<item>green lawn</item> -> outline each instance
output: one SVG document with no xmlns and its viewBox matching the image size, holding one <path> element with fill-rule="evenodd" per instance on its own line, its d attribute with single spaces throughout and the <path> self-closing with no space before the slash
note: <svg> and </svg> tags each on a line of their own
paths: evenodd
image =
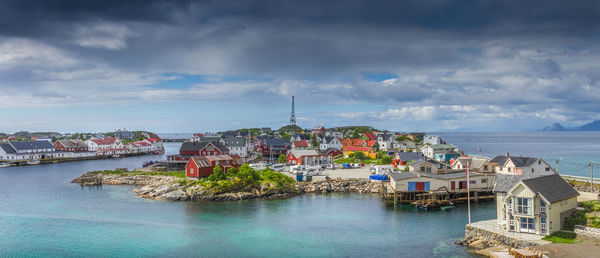
<svg viewBox="0 0 600 258">
<path fill-rule="evenodd" d="M 580 242 L 576 240 L 577 235 L 575 233 L 567 231 L 557 231 L 543 238 L 543 240 L 550 241 L 553 243 L 566 243 L 568 244 Z"/>
</svg>

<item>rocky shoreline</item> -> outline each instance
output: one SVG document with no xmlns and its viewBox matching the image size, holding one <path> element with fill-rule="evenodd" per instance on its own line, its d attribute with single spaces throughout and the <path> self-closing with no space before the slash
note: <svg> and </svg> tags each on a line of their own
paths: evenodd
<svg viewBox="0 0 600 258">
<path fill-rule="evenodd" d="M 194 179 L 187 179 L 193 183 L 181 184 L 181 178 L 170 176 L 126 175 L 105 174 L 97 173 L 86 173 L 71 182 L 84 186 L 121 185 L 133 185 L 138 186 L 133 190 L 140 198 L 169 201 L 231 201 L 251 199 L 276 199 L 287 198 L 306 193 L 329 193 L 333 192 L 342 193 L 378 193 L 382 191 L 382 187 L 380 183 L 372 182 L 366 179 L 356 179 L 334 180 L 307 182 L 298 182 L 291 187 L 276 187 L 267 183 L 263 183 L 255 189 L 246 191 L 241 191 L 215 194 L 198 184 L 193 184 Z"/>
</svg>

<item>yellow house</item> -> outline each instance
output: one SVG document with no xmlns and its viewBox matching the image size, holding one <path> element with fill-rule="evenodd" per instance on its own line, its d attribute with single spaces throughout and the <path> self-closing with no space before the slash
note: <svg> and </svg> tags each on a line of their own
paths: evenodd
<svg viewBox="0 0 600 258">
<path fill-rule="evenodd" d="M 553 232 L 561 230 L 565 222 L 566 218 L 570 217 L 576 210 L 578 192 L 560 176 L 556 174 L 543 176 L 520 180 L 511 188 L 506 193 L 500 192 L 496 192 L 497 202 L 497 220 L 501 227 L 508 231 L 514 232 L 529 233 L 540 235 L 547 235 Z M 496 183 L 499 182 L 497 176 Z"/>
<path fill-rule="evenodd" d="M 375 159 L 377 154 L 375 151 L 376 150 L 372 147 L 368 147 L 348 146 L 344 146 L 343 149 L 344 157 L 347 158 L 352 154 L 355 152 L 361 152 L 367 157 L 369 157 Z"/>
</svg>

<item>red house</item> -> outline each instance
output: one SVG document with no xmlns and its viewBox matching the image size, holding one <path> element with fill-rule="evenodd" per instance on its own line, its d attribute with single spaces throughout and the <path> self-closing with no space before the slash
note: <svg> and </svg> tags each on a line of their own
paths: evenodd
<svg viewBox="0 0 600 258">
<path fill-rule="evenodd" d="M 54 145 L 55 149 L 60 151 L 77 152 L 87 152 L 88 150 L 88 145 L 84 142 L 81 140 L 59 140 L 54 143 Z"/>
<path fill-rule="evenodd" d="M 321 152 L 325 155 L 328 155 L 334 157 L 338 156 L 343 154 L 341 150 L 333 148 L 329 148 Z"/>
<path fill-rule="evenodd" d="M 181 146 L 179 151 L 180 155 L 186 157 L 197 156 L 220 155 L 229 155 L 229 149 L 222 144 L 218 142 L 184 142 Z"/>
<path fill-rule="evenodd" d="M 196 156 L 191 158 L 186 165 L 186 177 L 206 177 L 212 174 L 214 169 L 217 165 L 221 166 L 226 173 L 228 169 L 233 167 L 237 168 L 241 166 L 241 160 L 239 156 L 235 155 L 214 155 L 210 156 Z"/>
<path fill-rule="evenodd" d="M 326 155 L 320 155 L 314 150 L 292 150 L 287 156 L 287 160 L 289 164 L 296 165 L 326 165 L 332 163 L 332 156 Z"/>
<path fill-rule="evenodd" d="M 305 141 L 294 141 L 292 144 L 292 149 L 299 150 L 304 150 L 308 149 L 308 143 Z"/>
<path fill-rule="evenodd" d="M 311 129 L 311 133 L 314 134 L 324 134 L 326 133 L 326 129 L 322 126 L 316 126 Z"/>
</svg>

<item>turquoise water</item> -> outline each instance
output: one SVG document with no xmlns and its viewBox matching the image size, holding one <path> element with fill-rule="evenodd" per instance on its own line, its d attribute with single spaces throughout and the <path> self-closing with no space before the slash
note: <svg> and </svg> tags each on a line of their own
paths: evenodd
<svg viewBox="0 0 600 258">
<path fill-rule="evenodd" d="M 461 238 L 467 218 L 465 205 L 446 212 L 420 212 L 409 209 L 385 207 L 377 195 L 343 194 L 305 195 L 283 200 L 255 200 L 236 202 L 166 202 L 142 199 L 135 196 L 130 186 L 81 187 L 69 181 L 86 171 L 119 167 L 135 168 L 141 165 L 144 160 L 160 159 L 160 155 L 110 160 L 105 160 L 0 169 L 0 256 L 28 257 L 85 256 L 141 257 L 242 256 L 292 257 L 387 256 L 418 257 L 447 256 L 469 256 L 465 248 L 452 244 L 453 240 Z M 494 203 L 488 202 L 473 206 L 473 220 L 494 218 Z M 177 150 L 177 144 L 169 144 L 167 153 Z"/>
<path fill-rule="evenodd" d="M 386 207 L 377 196 L 353 194 L 305 195 L 283 200 L 264 201 L 218 202 L 164 202 L 137 198 L 128 186 L 81 187 L 69 181 L 87 171 L 120 167 L 137 168 L 146 160 L 156 160 L 164 158 L 158 155 L 110 160 L 89 161 L 26 167 L 0 168 L 0 257 L 82 256 L 141 257 L 197 257 L 265 256 L 270 257 L 341 257 L 387 256 L 400 257 L 460 257 L 469 256 L 465 248 L 451 244 L 454 240 L 462 238 L 467 220 L 465 204 L 447 212 L 420 212 L 408 209 Z M 444 139 L 474 154 L 481 148 L 484 155 L 490 156 L 507 152 L 516 155 L 533 155 L 547 158 L 562 157 L 561 171 L 572 172 L 590 160 L 598 160 L 600 152 L 600 133 L 443 133 Z M 495 218 L 495 207 L 493 201 L 473 205 L 473 221 Z M 167 155 L 178 151 L 178 144 L 166 144 Z"/>
</svg>

